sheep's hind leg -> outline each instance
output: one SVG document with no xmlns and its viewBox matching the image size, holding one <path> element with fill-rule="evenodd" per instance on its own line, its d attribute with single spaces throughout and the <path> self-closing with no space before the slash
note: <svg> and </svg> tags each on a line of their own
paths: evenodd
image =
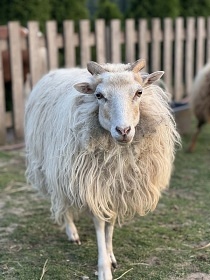
<svg viewBox="0 0 210 280">
<path fill-rule="evenodd" d="M 96 217 L 93 217 L 93 219 L 95 227 L 97 239 L 98 253 L 98 280 L 112 280 L 111 265 L 110 257 L 108 256 L 107 252 L 105 234 L 105 221 L 102 220 Z"/>
<path fill-rule="evenodd" d="M 117 262 L 113 252 L 113 246 L 112 241 L 114 229 L 115 219 L 113 219 L 110 223 L 106 222 L 105 227 L 105 231 L 106 245 L 108 256 L 110 256 L 111 262 L 113 268 L 117 268 Z"/>
<path fill-rule="evenodd" d="M 196 148 L 195 147 L 197 140 L 198 136 L 200 133 L 202 127 L 206 122 L 203 120 L 199 120 L 198 123 L 196 131 L 192 138 L 191 143 L 187 150 L 187 152 L 194 152 L 192 151 Z"/>
<path fill-rule="evenodd" d="M 79 245 L 81 244 L 80 239 L 78 234 L 77 229 L 74 223 L 73 218 L 73 214 L 71 212 L 67 212 L 65 215 L 65 221 L 66 233 L 67 235 L 69 240 L 74 243 Z"/>
</svg>

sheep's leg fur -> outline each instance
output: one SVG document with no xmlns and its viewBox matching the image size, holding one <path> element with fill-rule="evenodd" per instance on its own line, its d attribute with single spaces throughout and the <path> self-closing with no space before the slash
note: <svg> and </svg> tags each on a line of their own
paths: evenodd
<svg viewBox="0 0 210 280">
<path fill-rule="evenodd" d="M 190 146 L 189 146 L 187 151 L 190 152 L 194 152 L 192 151 L 196 148 L 195 147 L 197 140 L 199 134 L 200 134 L 202 126 L 206 123 L 206 122 L 202 120 L 201 119 L 198 123 L 196 132 L 195 133 L 192 138 L 192 140 Z"/>
<path fill-rule="evenodd" d="M 114 255 L 113 250 L 112 240 L 113 236 L 115 220 L 114 218 L 111 222 L 111 223 L 106 222 L 105 225 L 105 233 L 106 245 L 108 256 L 110 256 L 111 263 L 113 268 L 116 268 L 117 266 L 117 262 Z"/>
<path fill-rule="evenodd" d="M 73 218 L 73 214 L 71 212 L 67 212 L 65 215 L 65 221 L 66 233 L 68 237 L 68 239 L 74 243 L 78 244 L 79 245 L 81 244 L 80 239 L 78 234 L 77 229 L 74 223 Z"/>
<path fill-rule="evenodd" d="M 97 240 L 98 252 L 98 280 L 112 280 L 111 265 L 111 261 L 109 256 L 108 256 L 106 244 L 105 229 L 105 221 L 102 220 L 96 217 L 93 217 L 93 219 L 95 227 Z"/>
</svg>

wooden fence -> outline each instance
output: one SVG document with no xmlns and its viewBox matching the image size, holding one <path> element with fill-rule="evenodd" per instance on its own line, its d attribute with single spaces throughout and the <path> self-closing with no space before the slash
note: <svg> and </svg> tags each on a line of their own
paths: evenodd
<svg viewBox="0 0 210 280">
<path fill-rule="evenodd" d="M 210 18 L 198 17 L 200 18 L 177 18 L 173 20 L 169 18 L 162 20 L 155 18 L 149 21 L 141 19 L 137 22 L 132 19 L 128 19 L 123 25 L 119 20 L 112 20 L 107 28 L 104 20 L 96 20 L 93 27 L 89 20 L 80 20 L 77 27 L 72 20 L 63 21 L 63 33 L 57 33 L 57 24 L 54 20 L 46 22 L 46 33 L 42 36 L 37 36 L 39 30 L 39 26 L 37 22 L 28 22 L 28 36 L 22 39 L 18 34 L 19 22 L 8 22 L 9 34 L 9 40 L 0 39 L 0 52 L 6 50 L 10 50 L 11 65 L 13 110 L 10 112 L 6 112 L 5 105 L 5 90 L 3 76 L 4 70 L 2 66 L 2 58 L 0 54 L 0 145 L 4 145 L 8 140 L 8 129 L 11 128 L 14 133 L 14 141 L 23 140 L 23 126 L 24 106 L 25 98 L 23 92 L 23 75 L 21 50 L 26 48 L 29 52 L 30 64 L 30 81 L 32 87 L 41 77 L 46 71 L 62 67 L 69 67 L 80 66 L 85 67 L 88 60 L 94 60 L 100 63 L 111 62 L 115 63 L 126 62 L 132 62 L 139 58 L 145 58 L 147 62 L 146 71 L 165 70 L 164 81 L 171 92 L 174 100 L 179 101 L 185 96 L 190 95 L 190 89 L 195 75 L 202 66 L 208 61 L 210 61 Z M 43 70 L 38 52 L 41 47 L 46 48 L 47 56 L 47 68 Z"/>
</svg>

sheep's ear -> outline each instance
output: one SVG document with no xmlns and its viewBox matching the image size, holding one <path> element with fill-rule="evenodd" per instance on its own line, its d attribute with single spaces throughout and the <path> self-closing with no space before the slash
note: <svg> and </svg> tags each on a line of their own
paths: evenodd
<svg viewBox="0 0 210 280">
<path fill-rule="evenodd" d="M 154 72 L 144 77 L 143 78 L 144 86 L 147 85 L 148 85 L 152 84 L 158 80 L 163 76 L 164 72 L 165 71 L 158 71 Z"/>
<path fill-rule="evenodd" d="M 93 86 L 92 88 L 91 84 L 87 83 L 77 83 L 79 84 L 75 84 L 74 87 L 78 92 L 86 94 L 92 94 L 94 91 Z"/>
</svg>

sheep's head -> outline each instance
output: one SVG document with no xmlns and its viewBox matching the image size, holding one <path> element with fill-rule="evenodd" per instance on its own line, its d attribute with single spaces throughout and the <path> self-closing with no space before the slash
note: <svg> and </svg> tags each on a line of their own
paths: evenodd
<svg viewBox="0 0 210 280">
<path fill-rule="evenodd" d="M 135 134 L 135 128 L 139 122 L 140 116 L 140 105 L 142 93 L 144 92 L 144 88 L 156 81 L 162 76 L 164 72 L 160 71 L 155 72 L 146 76 L 141 77 L 140 71 L 145 65 L 145 61 L 141 59 L 126 67 L 126 70 L 122 71 L 123 70 L 112 72 L 107 71 L 105 66 L 97 64 L 96 62 L 89 62 L 87 66 L 88 71 L 94 76 L 91 83 L 80 83 L 75 85 L 76 90 L 82 93 L 90 94 L 94 94 L 98 101 L 99 109 L 99 122 L 103 128 L 109 131 L 118 144 L 125 145 L 131 143 Z"/>
</svg>

